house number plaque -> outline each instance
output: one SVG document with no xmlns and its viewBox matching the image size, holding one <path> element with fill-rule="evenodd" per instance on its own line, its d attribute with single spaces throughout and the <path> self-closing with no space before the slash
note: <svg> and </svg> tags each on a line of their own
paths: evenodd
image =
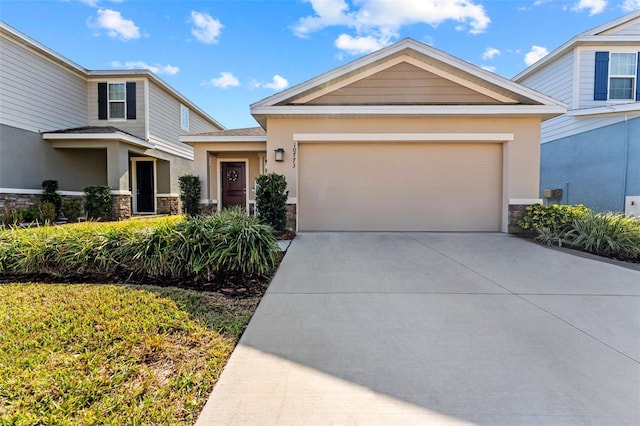
<svg viewBox="0 0 640 426">
<path fill-rule="evenodd" d="M 296 155 L 297 153 L 296 144 L 294 143 L 292 151 L 292 168 L 295 168 L 296 166 Z"/>
</svg>

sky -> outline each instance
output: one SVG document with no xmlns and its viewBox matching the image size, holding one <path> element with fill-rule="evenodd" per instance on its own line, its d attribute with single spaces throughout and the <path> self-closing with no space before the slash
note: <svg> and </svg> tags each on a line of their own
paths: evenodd
<svg viewBox="0 0 640 426">
<path fill-rule="evenodd" d="M 250 105 L 275 93 L 310 79 L 404 38 L 410 37 L 510 79 L 531 64 L 575 36 L 640 8 L 640 0 L 254 0 L 0 0 L 0 20 L 85 68 L 95 70 L 142 68 L 150 69 L 166 82 L 227 128 L 255 127 L 257 123 L 250 114 Z"/>
</svg>

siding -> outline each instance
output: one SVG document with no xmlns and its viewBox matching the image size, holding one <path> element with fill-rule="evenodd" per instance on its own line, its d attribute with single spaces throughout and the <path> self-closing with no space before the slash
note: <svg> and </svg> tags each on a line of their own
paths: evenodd
<svg viewBox="0 0 640 426">
<path fill-rule="evenodd" d="M 602 127 L 611 125 L 625 120 L 625 115 L 616 115 L 591 116 L 587 117 L 574 117 L 565 115 L 543 122 L 542 127 L 541 142 L 545 143 L 570 136 L 576 134 L 590 131 Z"/>
<path fill-rule="evenodd" d="M 220 130 L 217 126 L 215 126 L 208 120 L 202 116 L 191 109 L 190 108 L 189 118 L 190 116 L 189 128 L 189 132 L 185 132 L 180 129 L 181 134 L 196 133 L 201 133 L 213 131 Z"/>
<path fill-rule="evenodd" d="M 539 71 L 520 82 L 522 84 L 561 101 L 567 104 L 571 109 L 573 98 L 573 88 L 574 52 L 568 52 L 554 61 L 553 63 L 543 68 Z"/>
<path fill-rule="evenodd" d="M 126 132 L 134 135 L 142 139 L 146 139 L 145 126 L 145 109 L 144 80 L 136 79 L 102 79 L 100 80 L 93 80 L 87 83 L 88 91 L 88 123 L 92 126 L 113 126 Z M 97 86 L 99 82 L 115 82 L 136 81 L 136 120 L 98 120 L 98 90 Z"/>
<path fill-rule="evenodd" d="M 624 27 L 621 29 L 615 28 L 606 32 L 601 33 L 604 35 L 614 35 L 618 36 L 629 35 L 633 35 L 640 36 L 640 21 L 628 26 Z"/>
<path fill-rule="evenodd" d="M 578 108 L 586 108 L 606 105 L 606 101 L 594 101 L 595 67 L 595 51 L 604 51 L 608 50 L 604 47 L 597 50 L 596 49 L 582 50 L 578 52 L 579 56 L 579 97 Z"/>
<path fill-rule="evenodd" d="M 634 143 L 640 136 L 640 117 L 627 122 L 623 122 L 560 139 L 551 143 L 543 144 L 541 148 L 541 161 L 540 190 L 558 188 L 564 189 L 561 204 L 570 204 L 581 203 L 598 211 L 624 211 L 625 195 L 640 196 L 640 144 Z"/>
<path fill-rule="evenodd" d="M 310 105 L 357 105 L 392 104 L 500 104 L 496 100 L 456 83 L 407 63 L 400 63 L 385 70 L 336 90 L 306 103 Z"/>
<path fill-rule="evenodd" d="M 2 37 L 0 41 L 0 92 L 2 96 L 0 103 L 0 123 L 35 132 L 56 130 L 83 126 L 87 124 L 86 120 L 87 102 L 86 82 L 83 77 L 41 56 L 10 39 Z"/>
</svg>

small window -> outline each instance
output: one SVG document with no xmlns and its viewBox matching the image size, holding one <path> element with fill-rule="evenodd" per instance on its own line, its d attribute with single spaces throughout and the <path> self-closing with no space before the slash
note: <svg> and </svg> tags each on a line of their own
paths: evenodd
<svg viewBox="0 0 640 426">
<path fill-rule="evenodd" d="M 126 87 L 125 83 L 109 83 L 108 88 L 109 119 L 126 119 Z"/>
<path fill-rule="evenodd" d="M 186 106 L 182 105 L 180 105 L 181 126 L 182 130 L 189 131 L 189 110 Z"/>
<path fill-rule="evenodd" d="M 636 69 L 637 59 L 635 53 L 611 53 L 609 80 L 609 99 L 632 100 L 634 99 L 636 79 Z"/>
</svg>

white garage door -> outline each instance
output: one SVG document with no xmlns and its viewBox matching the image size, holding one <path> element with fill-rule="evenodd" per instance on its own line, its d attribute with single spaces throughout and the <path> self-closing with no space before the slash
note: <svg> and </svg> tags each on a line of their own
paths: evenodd
<svg viewBox="0 0 640 426">
<path fill-rule="evenodd" d="M 502 167 L 502 145 L 495 143 L 300 143 L 298 167 L 298 229 L 306 230 L 432 231 L 499 231 L 501 223 Z"/>
</svg>

